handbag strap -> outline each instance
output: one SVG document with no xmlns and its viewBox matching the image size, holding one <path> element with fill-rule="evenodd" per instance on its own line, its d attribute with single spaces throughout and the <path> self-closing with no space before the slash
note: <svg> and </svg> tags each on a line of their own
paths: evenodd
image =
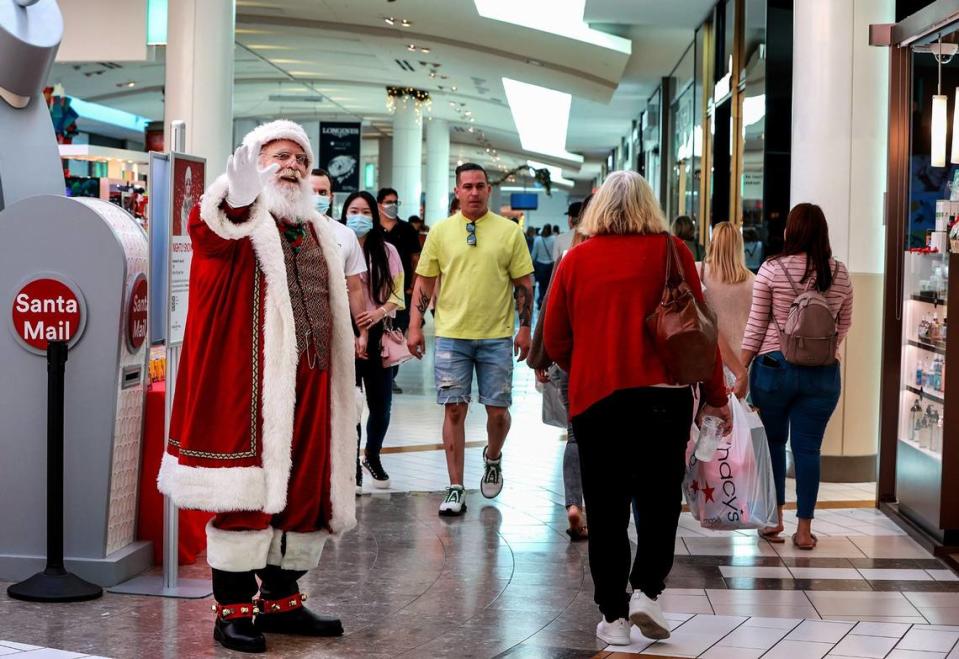
<svg viewBox="0 0 959 659">
<path fill-rule="evenodd" d="M 685 281 L 685 276 L 681 261 L 674 241 L 668 233 L 665 235 L 666 241 L 666 279 L 664 289 L 675 288 Z"/>
</svg>

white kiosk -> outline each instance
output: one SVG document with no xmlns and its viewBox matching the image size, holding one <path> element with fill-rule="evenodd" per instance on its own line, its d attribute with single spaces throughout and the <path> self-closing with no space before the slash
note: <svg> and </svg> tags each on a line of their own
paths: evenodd
<svg viewBox="0 0 959 659">
<path fill-rule="evenodd" d="M 20 581 L 43 568 L 46 543 L 46 361 L 35 343 L 61 336 L 72 337 L 65 378 L 64 547 L 66 567 L 81 578 L 110 587 L 152 566 L 151 545 L 135 540 L 146 368 L 146 287 L 148 248 L 146 235 L 129 213 L 100 199 L 66 199 L 54 133 L 41 91 L 62 35 L 62 20 L 55 0 L 0 0 L 0 311 L 0 409 L 0 580 Z"/>
</svg>

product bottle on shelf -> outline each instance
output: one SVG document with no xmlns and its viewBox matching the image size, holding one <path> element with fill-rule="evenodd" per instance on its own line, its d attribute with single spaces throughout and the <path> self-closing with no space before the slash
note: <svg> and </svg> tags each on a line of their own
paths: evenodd
<svg viewBox="0 0 959 659">
<path fill-rule="evenodd" d="M 919 324 L 917 332 L 918 336 L 918 340 L 923 342 L 928 341 L 929 337 L 929 325 L 930 323 L 928 314 L 925 314 Z"/>
<path fill-rule="evenodd" d="M 937 423 L 935 434 L 933 438 L 931 450 L 937 454 L 941 454 L 943 449 L 943 430 L 944 420 L 941 416 Z"/>
<path fill-rule="evenodd" d="M 924 414 L 919 399 L 916 398 L 913 405 L 910 410 L 909 439 L 914 442 L 918 442 L 918 437 L 924 418 Z"/>
<path fill-rule="evenodd" d="M 924 383 L 924 378 L 925 366 L 923 360 L 917 360 L 915 383 L 916 387 L 922 388 Z"/>
</svg>

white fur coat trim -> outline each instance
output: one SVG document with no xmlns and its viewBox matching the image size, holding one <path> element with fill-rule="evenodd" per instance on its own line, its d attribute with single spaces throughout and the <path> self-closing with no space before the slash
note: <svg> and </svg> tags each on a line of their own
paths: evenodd
<svg viewBox="0 0 959 659">
<path fill-rule="evenodd" d="M 293 315 L 280 236 L 273 217 L 258 199 L 251 207 L 250 220 L 238 225 L 229 220 L 220 207 L 227 194 L 228 180 L 223 174 L 206 190 L 201 203 L 201 219 L 218 235 L 225 239 L 250 239 L 266 284 L 262 403 L 262 483 L 245 497 L 256 502 L 243 508 L 273 514 L 281 512 L 286 506 L 288 484 L 291 467 L 291 448 L 296 396 L 295 387 L 298 359 Z M 355 527 L 355 484 L 356 428 L 354 343 L 345 277 L 340 286 L 334 285 L 337 275 L 343 272 L 342 259 L 326 219 L 310 208 L 308 217 L 293 218 L 301 222 L 309 221 L 313 226 L 330 274 L 330 303 L 333 321 L 330 374 L 331 378 L 331 478 L 330 489 L 332 516 L 328 526 L 335 535 Z M 229 473 L 219 481 L 229 481 L 235 474 L 238 478 L 236 487 L 218 488 L 195 468 L 177 464 L 174 474 L 163 474 L 168 467 L 165 459 L 160 476 L 161 491 L 171 493 L 178 504 L 185 507 L 184 498 L 190 498 L 194 508 L 212 511 L 237 509 L 234 498 L 237 488 L 251 484 L 246 471 L 259 468 L 205 468 L 202 473 L 220 471 Z M 185 470 L 198 475 L 194 478 L 179 474 Z M 169 483 L 171 489 L 164 489 L 163 483 Z"/>
<path fill-rule="evenodd" d="M 288 570 L 305 571 L 314 569 L 318 566 L 324 546 L 330 535 L 326 530 L 306 533 L 288 531 L 286 532 L 275 529 L 266 563 Z M 283 549 L 283 537 L 285 533 L 285 553 Z"/>
<path fill-rule="evenodd" d="M 206 525 L 207 545 L 207 561 L 211 568 L 233 572 L 243 572 L 262 569 L 266 566 L 274 531 L 270 528 L 250 531 L 229 531 L 217 529 L 211 519 Z"/>
</svg>

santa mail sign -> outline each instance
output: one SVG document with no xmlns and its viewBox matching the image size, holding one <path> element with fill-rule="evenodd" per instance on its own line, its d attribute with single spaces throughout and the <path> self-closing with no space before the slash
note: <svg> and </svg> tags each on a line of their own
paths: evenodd
<svg viewBox="0 0 959 659">
<path fill-rule="evenodd" d="M 71 348 L 79 339 L 86 323 L 86 311 L 80 291 L 57 278 L 50 276 L 32 278 L 20 288 L 13 297 L 11 321 L 14 334 L 18 340 L 26 349 L 42 355 L 47 349 L 49 341 L 66 341 Z"/>
</svg>

